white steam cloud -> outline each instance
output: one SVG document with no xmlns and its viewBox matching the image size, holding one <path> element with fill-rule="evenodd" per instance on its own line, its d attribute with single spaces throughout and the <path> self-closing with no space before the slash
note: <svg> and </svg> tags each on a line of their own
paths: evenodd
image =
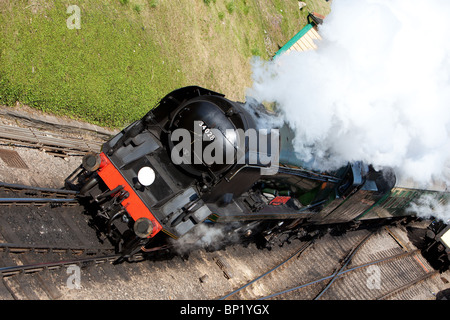
<svg viewBox="0 0 450 320">
<path fill-rule="evenodd" d="M 450 203 L 446 203 L 443 201 L 439 201 L 439 196 L 431 194 L 425 194 L 427 195 L 422 195 L 419 199 L 412 203 L 408 206 L 407 211 L 415 214 L 419 217 L 425 219 L 434 218 L 448 224 L 450 223 Z"/>
<path fill-rule="evenodd" d="M 219 247 L 223 241 L 228 240 L 226 232 L 219 226 L 210 226 L 206 224 L 198 224 L 193 230 L 193 231 L 186 234 L 177 240 L 172 242 L 173 247 L 179 254 L 183 254 L 188 253 L 199 248 L 203 248 L 212 247 L 212 248 Z"/>
<path fill-rule="evenodd" d="M 313 158 L 322 169 L 335 168 L 349 161 L 361 160 L 379 167 L 384 166 L 394 167 L 398 176 L 414 178 L 417 182 L 425 183 L 434 178 L 441 178 L 450 155 L 450 0 L 334 0 L 331 11 L 318 30 L 323 39 L 317 43 L 318 49 L 305 52 L 291 52 L 269 62 L 253 61 L 253 87 L 248 90 L 247 95 L 260 101 L 276 102 L 279 115 L 296 131 L 295 148 L 303 160 L 308 161 Z"/>
</svg>

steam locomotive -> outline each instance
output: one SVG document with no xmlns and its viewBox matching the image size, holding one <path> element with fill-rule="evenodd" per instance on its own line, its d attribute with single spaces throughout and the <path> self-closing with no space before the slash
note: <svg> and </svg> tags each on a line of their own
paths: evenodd
<svg viewBox="0 0 450 320">
<path fill-rule="evenodd" d="M 266 131 L 266 137 L 256 136 L 256 144 L 249 143 L 251 130 L 257 129 L 258 118 L 266 116 L 263 106 L 256 105 L 249 109 L 246 104 L 228 100 L 224 95 L 201 87 L 189 86 L 170 92 L 141 119 L 131 124 L 103 145 L 100 154 L 89 154 L 84 157 L 81 165 L 66 181 L 67 186 L 79 190 L 93 216 L 93 225 L 112 241 L 124 258 L 130 258 L 139 251 L 151 248 L 162 238 L 180 239 L 194 233 L 201 225 L 226 227 L 240 237 L 261 236 L 268 241 L 275 235 L 287 232 L 302 234 L 310 226 L 341 224 L 356 225 L 362 221 L 403 217 L 411 215 L 406 209 L 409 203 L 424 193 L 433 193 L 442 201 L 446 201 L 449 195 L 443 190 L 422 190 L 400 183 L 391 169 L 376 170 L 370 165 L 360 162 L 351 163 L 331 172 L 319 172 L 309 163 L 302 162 L 296 155 L 292 142 L 294 135 L 287 125 L 279 128 L 278 135 Z M 261 156 L 260 146 L 265 141 L 266 161 Z M 205 152 L 216 162 L 205 159 Z"/>
</svg>

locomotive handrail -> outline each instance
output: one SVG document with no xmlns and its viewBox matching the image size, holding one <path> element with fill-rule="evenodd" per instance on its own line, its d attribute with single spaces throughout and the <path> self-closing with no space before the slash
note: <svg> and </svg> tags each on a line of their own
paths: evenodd
<svg viewBox="0 0 450 320">
<path fill-rule="evenodd" d="M 290 173 L 307 178 L 320 181 L 327 182 L 338 183 L 342 181 L 342 179 L 327 175 L 315 173 L 315 172 L 310 171 L 302 169 L 293 168 L 287 167 L 282 167 L 278 166 L 279 171 L 281 172 Z"/>
<path fill-rule="evenodd" d="M 338 183 L 342 181 L 342 179 L 326 175 L 320 174 L 306 170 L 302 169 L 293 168 L 278 166 L 272 166 L 273 168 L 277 168 L 279 172 L 290 173 L 306 178 L 324 182 Z M 266 166 L 260 165 L 251 165 L 247 164 L 241 167 L 228 178 L 225 178 L 228 182 L 236 176 L 239 172 L 245 168 L 257 168 L 255 169 L 267 168 Z"/>
</svg>

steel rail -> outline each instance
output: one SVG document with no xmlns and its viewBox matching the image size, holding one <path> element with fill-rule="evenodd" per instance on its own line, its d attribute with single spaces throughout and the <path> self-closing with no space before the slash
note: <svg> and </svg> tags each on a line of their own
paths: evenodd
<svg viewBox="0 0 450 320">
<path fill-rule="evenodd" d="M 219 300 L 225 300 L 246 288 L 247 287 L 271 273 L 291 260 L 296 256 L 300 255 L 314 243 L 314 239 L 304 244 L 290 256 L 274 267 L 272 268 L 268 271 L 262 274 L 253 280 L 244 285 L 228 294 L 220 298 Z"/>
<path fill-rule="evenodd" d="M 416 284 L 436 275 L 440 272 L 436 270 L 435 271 L 429 272 L 409 282 L 404 285 L 389 292 L 375 299 L 378 300 L 384 300 L 401 292 L 407 289 Z"/>
<path fill-rule="evenodd" d="M 339 273 L 343 271 L 351 261 L 352 259 L 355 255 L 368 240 L 374 233 L 375 232 L 372 232 L 369 234 L 361 240 L 359 244 L 355 247 L 345 259 L 343 262 L 343 264 L 339 270 L 336 270 L 332 277 L 330 282 L 327 285 L 314 299 L 314 300 L 318 300 L 331 286 L 337 278 Z"/>
<path fill-rule="evenodd" d="M 31 198 L 0 198 L 0 204 L 4 204 L 23 203 L 73 203 L 78 202 L 78 200 L 74 198 L 33 198 L 29 197 Z"/>
<path fill-rule="evenodd" d="M 18 195 L 17 197 L 12 196 L 4 197 L 0 197 L 0 205 L 10 204 L 37 203 L 35 204 L 50 203 L 77 203 L 78 201 L 76 197 L 79 193 L 79 192 L 71 190 L 58 189 L 52 188 L 46 188 L 15 184 L 0 182 L 0 189 L 4 189 L 13 190 L 17 191 Z M 29 194 L 36 195 L 36 197 L 26 197 L 18 196 L 24 193 L 27 195 Z"/>
<path fill-rule="evenodd" d="M 0 182 L 0 188 L 13 189 L 19 190 L 34 191 L 42 192 L 47 193 L 71 194 L 75 195 L 79 193 L 78 191 L 69 190 L 52 188 L 47 188 L 37 187 L 25 185 Z"/>
<path fill-rule="evenodd" d="M 79 247 L 59 246 L 51 247 L 53 246 L 39 245 L 30 245 L 7 243 L 0 243 L 0 252 L 16 253 L 20 254 L 21 253 L 31 252 L 36 253 L 61 253 L 72 252 L 76 254 L 84 252 L 88 254 L 93 254 L 110 251 L 114 251 L 114 248 L 89 247 Z"/>
</svg>

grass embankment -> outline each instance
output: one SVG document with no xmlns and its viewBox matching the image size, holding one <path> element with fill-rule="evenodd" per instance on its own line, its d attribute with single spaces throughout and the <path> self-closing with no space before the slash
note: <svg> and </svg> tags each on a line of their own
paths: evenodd
<svg viewBox="0 0 450 320">
<path fill-rule="evenodd" d="M 0 105 L 14 105 L 18 102 L 44 111 L 79 119 L 105 126 L 120 127 L 139 118 L 155 105 L 160 98 L 173 89 L 187 85 L 200 85 L 224 93 L 232 99 L 243 99 L 245 88 L 251 85 L 249 60 L 255 54 L 267 60 L 306 23 L 307 10 L 327 14 L 330 6 L 323 0 L 305 1 L 309 6 L 300 12 L 297 0 L 82 0 L 0 0 Z M 69 5 L 77 5 L 80 9 L 80 29 L 68 29 L 67 21 L 74 13 L 66 13 Z"/>
</svg>

